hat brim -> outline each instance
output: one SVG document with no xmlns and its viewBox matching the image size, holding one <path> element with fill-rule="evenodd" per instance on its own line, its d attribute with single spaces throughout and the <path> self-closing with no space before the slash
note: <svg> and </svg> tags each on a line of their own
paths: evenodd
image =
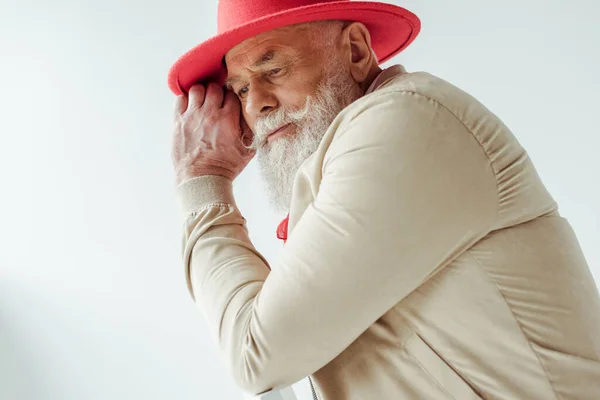
<svg viewBox="0 0 600 400">
<path fill-rule="evenodd" d="M 420 31 L 420 19 L 409 11 L 396 5 L 374 2 L 341 1 L 316 4 L 291 9 L 254 20 L 213 37 L 194 47 L 178 59 L 169 71 L 168 80 L 169 87 L 176 96 L 185 93 L 195 84 L 199 82 L 217 81 L 222 84 L 227 76 L 222 60 L 229 50 L 246 40 L 257 35 L 280 27 L 319 20 L 344 20 L 361 22 L 368 28 L 371 35 L 372 46 L 381 64 L 406 48 L 416 37 Z"/>
</svg>

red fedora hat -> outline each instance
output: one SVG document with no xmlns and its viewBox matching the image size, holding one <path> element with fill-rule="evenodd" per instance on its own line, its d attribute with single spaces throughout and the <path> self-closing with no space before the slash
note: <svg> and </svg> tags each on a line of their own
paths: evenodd
<svg viewBox="0 0 600 400">
<path fill-rule="evenodd" d="M 372 35 L 372 46 L 381 64 L 406 48 L 416 37 L 420 30 L 420 21 L 417 16 L 405 9 L 391 4 L 367 1 L 333 0 L 219 0 L 218 11 L 218 34 L 193 48 L 178 59 L 169 71 L 168 80 L 169 88 L 177 95 L 187 92 L 192 85 L 201 81 L 217 81 L 222 83 L 227 75 L 222 60 L 227 52 L 245 40 L 264 32 L 285 26 L 319 20 L 343 20 L 360 22 L 366 25 Z"/>
</svg>

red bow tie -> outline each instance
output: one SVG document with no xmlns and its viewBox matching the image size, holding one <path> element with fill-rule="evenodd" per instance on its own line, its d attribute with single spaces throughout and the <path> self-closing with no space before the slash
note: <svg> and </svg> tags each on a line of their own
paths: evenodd
<svg viewBox="0 0 600 400">
<path fill-rule="evenodd" d="M 287 215 L 285 219 L 281 221 L 277 228 L 277 238 L 283 240 L 284 244 L 285 244 L 287 240 L 288 226 L 289 218 L 289 214 Z"/>
</svg>

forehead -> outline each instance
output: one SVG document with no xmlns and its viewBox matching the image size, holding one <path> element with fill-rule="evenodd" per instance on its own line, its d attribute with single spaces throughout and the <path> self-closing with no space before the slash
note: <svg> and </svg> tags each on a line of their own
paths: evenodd
<svg viewBox="0 0 600 400">
<path fill-rule="evenodd" d="M 231 49 L 225 56 L 225 60 L 228 72 L 241 68 L 249 68 L 255 64 L 264 63 L 270 61 L 282 53 L 287 53 L 295 51 L 299 51 L 306 47 L 307 39 L 307 35 L 300 34 L 303 28 L 299 26 L 289 26 L 262 33 L 254 37 L 248 39 Z"/>
</svg>

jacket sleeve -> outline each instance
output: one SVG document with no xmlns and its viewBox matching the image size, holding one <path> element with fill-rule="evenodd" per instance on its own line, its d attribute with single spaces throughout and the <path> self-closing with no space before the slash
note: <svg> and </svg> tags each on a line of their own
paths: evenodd
<svg viewBox="0 0 600 400">
<path fill-rule="evenodd" d="M 300 218 L 289 238 L 277 265 L 270 271 L 266 261 L 250 243 L 244 220 L 233 201 L 231 182 L 221 177 L 210 176 L 197 178 L 184 184 L 179 191 L 185 212 L 191 213 L 186 222 L 183 251 L 190 290 L 204 313 L 224 359 L 239 386 L 248 393 L 258 394 L 270 389 L 287 386 L 320 369 L 339 354 L 380 317 L 438 271 L 492 230 L 497 217 L 497 182 L 488 157 L 479 142 L 458 118 L 436 101 L 415 93 L 397 92 L 371 96 L 336 132 L 327 150 L 322 167 L 323 178 L 316 198 Z"/>
</svg>

